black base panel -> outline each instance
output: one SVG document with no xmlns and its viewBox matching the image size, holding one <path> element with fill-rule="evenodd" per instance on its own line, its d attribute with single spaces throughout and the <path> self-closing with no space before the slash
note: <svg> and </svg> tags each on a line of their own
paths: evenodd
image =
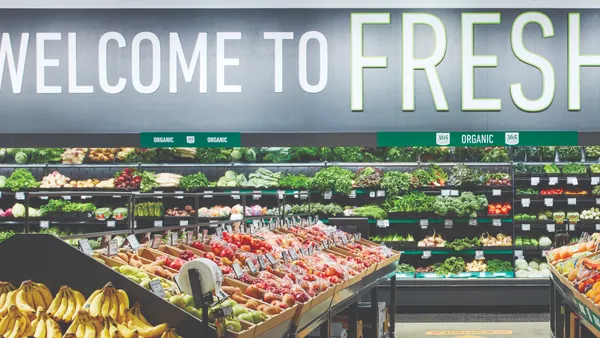
<svg viewBox="0 0 600 338">
<path fill-rule="evenodd" d="M 546 311 L 549 307 L 549 286 L 550 280 L 504 279 L 484 280 L 480 279 L 454 280 L 436 280 L 417 279 L 413 280 L 397 280 L 396 301 L 397 308 L 411 308 L 416 306 L 423 307 L 437 307 L 441 309 L 452 307 L 489 307 L 493 308 L 504 307 L 537 307 Z M 389 284 L 381 284 L 380 289 L 380 299 L 390 299 Z"/>
</svg>

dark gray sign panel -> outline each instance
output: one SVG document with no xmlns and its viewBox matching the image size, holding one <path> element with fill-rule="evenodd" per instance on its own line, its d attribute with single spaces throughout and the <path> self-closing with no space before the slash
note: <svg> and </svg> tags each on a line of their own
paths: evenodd
<svg viewBox="0 0 600 338">
<path fill-rule="evenodd" d="M 310 132 L 444 131 L 600 130 L 600 54 L 600 47 L 595 42 L 600 29 L 599 10 L 509 10 L 426 9 L 422 10 L 266 9 L 16 10 L 0 10 L 1 49 L 0 133 L 132 133 L 161 131 Z"/>
</svg>

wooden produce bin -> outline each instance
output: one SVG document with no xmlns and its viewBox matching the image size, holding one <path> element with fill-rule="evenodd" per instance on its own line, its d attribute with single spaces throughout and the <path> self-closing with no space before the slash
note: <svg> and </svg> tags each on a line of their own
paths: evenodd
<svg viewBox="0 0 600 338">
<path fill-rule="evenodd" d="M 297 310 L 298 303 L 290 308 L 283 311 L 277 315 L 269 317 L 269 319 L 262 323 L 256 325 L 254 336 L 258 336 L 283 323 L 288 321 L 291 329 L 292 320 Z M 223 284 L 229 286 L 239 287 L 245 295 L 246 288 L 250 285 L 230 278 L 225 278 Z M 266 304 L 261 299 L 256 299 L 261 303 Z"/>
</svg>

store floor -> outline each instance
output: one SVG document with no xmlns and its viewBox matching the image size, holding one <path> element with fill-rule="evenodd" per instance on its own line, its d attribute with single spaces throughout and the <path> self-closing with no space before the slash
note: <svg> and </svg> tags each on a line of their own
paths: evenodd
<svg viewBox="0 0 600 338">
<path fill-rule="evenodd" d="M 545 338 L 550 337 L 549 315 L 545 314 L 503 314 L 499 315 L 489 314 L 455 314 L 414 314 L 397 316 L 396 331 L 396 337 L 409 338 L 426 338 L 435 336 L 453 338 Z"/>
</svg>

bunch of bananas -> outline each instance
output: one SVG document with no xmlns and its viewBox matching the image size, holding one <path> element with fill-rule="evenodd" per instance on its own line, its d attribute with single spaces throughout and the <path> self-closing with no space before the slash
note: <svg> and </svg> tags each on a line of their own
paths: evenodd
<svg viewBox="0 0 600 338">
<path fill-rule="evenodd" d="M 176 333 L 176 329 L 174 328 L 170 328 L 164 332 L 160 338 L 181 338 L 181 336 Z"/>
<path fill-rule="evenodd" d="M 14 284 L 13 286 L 10 282 L 6 282 L 0 281 L 0 318 L 4 317 L 8 312 L 8 309 L 10 305 L 14 305 L 14 301 L 12 304 L 8 300 L 13 298 L 12 295 L 15 289 Z"/>
<path fill-rule="evenodd" d="M 128 310 L 125 310 L 125 315 L 123 323 L 125 325 L 130 329 L 135 331 L 139 333 L 139 335 L 145 338 L 159 338 L 168 328 L 166 323 L 163 323 L 156 326 L 153 326 L 147 322 L 147 320 L 138 317 Z"/>
<path fill-rule="evenodd" d="M 28 337 L 34 333 L 31 324 L 27 315 L 20 312 L 18 307 L 14 305 L 9 306 L 7 315 L 0 321 L 0 336 L 11 338 L 15 338 Z"/>
<path fill-rule="evenodd" d="M 21 312 L 33 319 L 36 315 L 36 310 L 39 306 L 46 310 L 52 302 L 52 295 L 49 289 L 44 284 L 32 282 L 30 279 L 22 282 L 21 286 L 13 293 L 14 302 Z"/>
<path fill-rule="evenodd" d="M 53 320 L 42 307 L 38 307 L 36 317 L 31 323 L 31 327 L 34 332 L 33 336 L 36 338 L 62 338 L 62 333 L 60 328 L 56 321 Z"/>
<path fill-rule="evenodd" d="M 89 314 L 95 318 L 105 318 L 109 316 L 121 324 L 125 320 L 125 310 L 129 308 L 129 299 L 127 293 L 123 290 L 118 290 L 109 282 L 101 289 L 95 291 L 87 300 L 84 306 L 89 308 Z"/>
<path fill-rule="evenodd" d="M 48 308 L 47 312 L 54 320 L 70 323 L 78 312 L 83 308 L 85 301 L 83 294 L 78 291 L 72 289 L 68 286 L 64 285 L 60 287 L 59 291 Z"/>
<path fill-rule="evenodd" d="M 76 315 L 72 323 L 67 330 L 64 338 L 71 334 L 75 335 L 73 337 L 81 338 L 86 337 L 97 337 L 98 333 L 102 331 L 102 324 L 100 320 L 92 317 L 87 311 L 83 310 L 79 310 Z"/>
</svg>

